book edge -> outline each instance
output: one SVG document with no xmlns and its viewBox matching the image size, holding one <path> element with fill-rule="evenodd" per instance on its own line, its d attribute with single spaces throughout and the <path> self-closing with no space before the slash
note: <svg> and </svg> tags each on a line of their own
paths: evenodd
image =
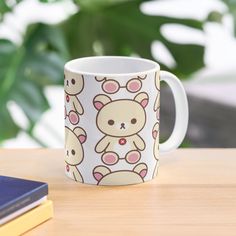
<svg viewBox="0 0 236 236">
<path fill-rule="evenodd" d="M 17 198 L 12 200 L 13 201 L 8 202 L 0 207 L 1 212 L 5 212 L 1 214 L 0 215 L 0 219 L 1 219 L 18 210 L 32 203 L 37 200 L 38 200 L 46 195 L 48 195 L 48 184 L 46 183 L 41 182 L 39 182 L 44 184 L 42 185 L 41 185 L 34 189 L 24 194 Z M 26 198 L 30 198 L 29 200 L 21 205 L 21 203 L 25 201 Z M 12 209 L 8 212 L 7 209 L 12 207 Z M 14 205 L 20 205 L 17 207 L 13 207 Z M 38 181 L 33 181 L 36 182 Z"/>
<path fill-rule="evenodd" d="M 38 206 L 47 200 L 47 196 L 45 196 L 41 198 L 40 199 L 35 201 L 28 205 L 20 209 L 19 209 L 12 213 L 0 219 L 0 226 L 10 221 L 11 220 L 15 219 L 17 217 Z"/>
<path fill-rule="evenodd" d="M 24 214 L 5 224 L 1 226 L 0 227 L 0 235 L 20 235 L 39 225 L 44 222 L 53 217 L 53 205 L 52 201 L 48 200 L 47 201 L 29 211 Z"/>
</svg>

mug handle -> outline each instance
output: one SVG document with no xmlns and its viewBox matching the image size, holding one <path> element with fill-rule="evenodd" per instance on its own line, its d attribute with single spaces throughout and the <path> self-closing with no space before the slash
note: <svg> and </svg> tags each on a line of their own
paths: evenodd
<svg viewBox="0 0 236 236">
<path fill-rule="evenodd" d="M 179 79 L 176 76 L 169 72 L 164 71 L 160 71 L 160 81 L 165 81 L 171 89 L 172 92 L 174 97 L 175 105 L 175 114 L 176 112 L 175 124 L 172 132 L 169 138 L 163 143 L 159 146 L 160 153 L 163 153 L 174 150 L 181 144 L 185 136 L 187 129 L 189 116 L 188 105 L 187 97 L 183 86 Z"/>
</svg>

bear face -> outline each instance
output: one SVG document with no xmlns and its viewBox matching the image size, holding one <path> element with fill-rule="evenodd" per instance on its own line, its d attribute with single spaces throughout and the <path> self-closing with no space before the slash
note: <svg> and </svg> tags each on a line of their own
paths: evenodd
<svg viewBox="0 0 236 236">
<path fill-rule="evenodd" d="M 65 127 L 65 138 L 66 142 L 65 147 L 65 160 L 67 164 L 72 165 L 77 165 L 81 163 L 84 157 L 84 153 L 82 145 L 86 140 L 86 133 L 82 128 L 78 127 L 76 127 L 73 131 L 67 127 Z"/>
<path fill-rule="evenodd" d="M 83 75 L 77 74 L 75 74 L 71 72 L 66 71 L 64 79 L 64 87 L 66 94 L 71 95 L 77 95 L 83 90 L 84 84 L 84 80 Z"/>
<path fill-rule="evenodd" d="M 146 164 L 144 163 L 140 163 L 133 168 L 133 170 L 120 170 L 112 172 L 108 167 L 104 166 L 98 166 L 94 168 L 93 173 L 94 178 L 98 181 L 96 185 L 123 185 L 136 184 L 144 182 L 144 177 L 146 176 L 148 168 Z"/>
<path fill-rule="evenodd" d="M 136 134 L 143 129 L 146 122 L 146 113 L 144 108 L 148 105 L 148 95 L 143 92 L 135 96 L 133 100 L 131 99 L 121 99 L 112 101 L 111 98 L 106 95 L 97 95 L 94 99 L 93 103 L 98 112 L 96 120 L 98 128 L 101 132 L 107 135 L 115 137 L 125 137 L 130 136 Z"/>
</svg>

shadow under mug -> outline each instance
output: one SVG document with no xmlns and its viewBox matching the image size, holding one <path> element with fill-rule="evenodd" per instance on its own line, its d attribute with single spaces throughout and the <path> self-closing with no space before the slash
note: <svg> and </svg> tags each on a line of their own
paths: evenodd
<svg viewBox="0 0 236 236">
<path fill-rule="evenodd" d="M 146 59 L 130 57 L 110 56 L 80 58 L 67 62 L 64 69 L 65 111 L 65 174 L 71 178 L 82 183 L 101 185 L 125 185 L 141 183 L 152 179 L 157 175 L 159 162 L 159 154 L 175 149 L 180 145 L 186 133 L 188 121 L 188 105 L 186 95 L 183 86 L 177 77 L 169 72 L 161 71 L 159 66 L 156 62 Z M 160 81 L 165 81 L 170 87 L 174 95 L 176 114 L 175 126 L 169 139 L 163 143 L 159 145 L 159 127 L 160 121 L 159 117 L 160 105 Z"/>
</svg>

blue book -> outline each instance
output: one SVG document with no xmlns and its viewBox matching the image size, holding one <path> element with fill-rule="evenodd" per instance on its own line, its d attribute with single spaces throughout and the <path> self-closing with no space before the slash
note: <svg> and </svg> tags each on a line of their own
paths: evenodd
<svg viewBox="0 0 236 236">
<path fill-rule="evenodd" d="M 9 215 L 23 208 L 25 208 L 29 205 L 33 203 L 38 201 L 48 195 L 48 187 L 47 183 L 40 182 L 36 181 L 27 180 L 16 178 L 4 176 L 0 176 L 0 220 Z"/>
</svg>

